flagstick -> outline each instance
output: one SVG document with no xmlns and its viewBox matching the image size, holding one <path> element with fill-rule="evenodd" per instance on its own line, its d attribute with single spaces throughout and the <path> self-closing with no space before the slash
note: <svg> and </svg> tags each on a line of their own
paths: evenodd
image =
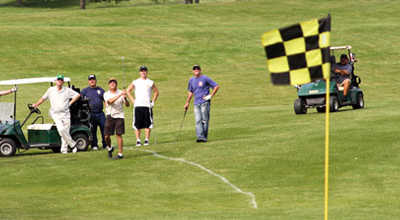
<svg viewBox="0 0 400 220">
<path fill-rule="evenodd" d="M 325 129 L 325 193 L 325 197 L 324 216 L 324 220 L 328 220 L 328 191 L 329 187 L 328 183 L 329 175 L 329 126 L 330 128 L 329 124 L 330 102 L 330 78 L 329 76 L 326 80 L 326 100 Z"/>
</svg>

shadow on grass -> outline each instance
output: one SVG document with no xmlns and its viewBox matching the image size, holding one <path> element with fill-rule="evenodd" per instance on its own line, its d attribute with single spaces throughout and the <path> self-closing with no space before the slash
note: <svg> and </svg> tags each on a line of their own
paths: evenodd
<svg viewBox="0 0 400 220">
<path fill-rule="evenodd" d="M 26 156 L 31 156 L 38 155 L 36 156 L 42 155 L 53 154 L 57 154 L 51 151 L 45 151 L 41 152 L 35 151 L 30 152 L 24 151 L 22 151 L 14 155 L 17 157 Z"/>
</svg>

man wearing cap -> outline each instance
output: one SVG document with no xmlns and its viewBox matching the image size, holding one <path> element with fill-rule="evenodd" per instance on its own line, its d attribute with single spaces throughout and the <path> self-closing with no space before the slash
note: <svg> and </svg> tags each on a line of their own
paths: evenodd
<svg viewBox="0 0 400 220">
<path fill-rule="evenodd" d="M 201 74 L 201 69 L 199 65 L 194 65 L 192 69 L 193 71 L 193 77 L 189 80 L 188 85 L 188 94 L 186 102 L 184 106 L 185 112 L 189 107 L 190 102 L 194 94 L 194 109 L 197 139 L 196 142 L 207 142 L 210 112 L 210 104 L 212 97 L 216 94 L 220 87 L 218 84 L 205 75 Z M 210 93 L 210 89 L 212 89 L 211 95 Z"/>
<path fill-rule="evenodd" d="M 109 89 L 104 95 L 104 99 L 106 103 L 106 111 L 105 134 L 105 139 L 107 144 L 108 156 L 112 159 L 112 153 L 114 149 L 111 144 L 111 136 L 116 134 L 117 142 L 119 151 L 117 156 L 113 159 L 123 159 L 123 140 L 122 136 L 125 132 L 124 115 L 123 107 L 124 103 L 129 108 L 129 102 L 127 99 L 126 94 L 127 94 L 125 90 L 122 91 L 117 88 L 117 80 L 114 78 L 110 78 L 108 83 Z"/>
<path fill-rule="evenodd" d="M 149 145 L 149 141 L 151 130 L 153 127 L 153 113 L 152 109 L 159 95 L 159 91 L 154 82 L 148 78 L 148 70 L 146 66 L 140 66 L 139 71 L 140 77 L 132 82 L 129 86 L 127 92 L 129 98 L 134 104 L 134 110 L 133 123 L 132 125 L 135 130 L 135 134 L 137 139 L 136 146 L 140 146 L 142 145 L 140 137 L 141 129 L 145 129 L 145 139 L 143 145 Z M 135 99 L 133 97 L 131 93 L 134 89 Z M 151 99 L 152 92 L 154 93 Z"/>
<path fill-rule="evenodd" d="M 49 88 L 46 92 L 32 107 L 36 108 L 46 100 L 49 99 L 51 107 L 50 110 L 50 115 L 55 123 L 62 142 L 61 147 L 61 153 L 66 154 L 68 153 L 68 146 L 72 147 L 72 152 L 75 153 L 77 152 L 76 142 L 72 138 L 70 134 L 70 128 L 71 124 L 69 106 L 76 102 L 80 98 L 80 94 L 76 92 L 70 88 L 63 86 L 64 82 L 64 75 L 58 74 L 56 78 L 56 85 Z"/>
<path fill-rule="evenodd" d="M 340 58 L 340 64 L 335 65 L 335 73 L 337 73 L 339 75 L 338 80 L 338 86 L 343 86 L 344 88 L 343 95 L 347 98 L 348 91 L 350 87 L 351 82 L 350 77 L 351 72 L 352 74 L 352 67 L 349 63 L 349 60 L 346 54 L 342 54 Z"/>
<path fill-rule="evenodd" d="M 105 140 L 104 133 L 105 120 L 106 120 L 103 110 L 104 99 L 104 95 L 105 91 L 100 87 L 97 86 L 97 82 L 95 74 L 88 75 L 88 87 L 84 88 L 81 92 L 81 96 L 88 98 L 90 109 L 90 117 L 92 126 L 91 131 L 93 139 L 91 144 L 92 150 L 98 150 L 97 127 L 101 128 L 100 129 L 103 149 L 105 149 L 107 145 Z"/>
</svg>

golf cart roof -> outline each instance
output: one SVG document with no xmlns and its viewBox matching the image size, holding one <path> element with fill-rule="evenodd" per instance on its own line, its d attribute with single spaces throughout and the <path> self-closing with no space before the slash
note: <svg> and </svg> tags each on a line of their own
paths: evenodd
<svg viewBox="0 0 400 220">
<path fill-rule="evenodd" d="M 28 78 L 20 79 L 6 80 L 0 81 L 0 85 L 16 85 L 25 84 L 44 83 L 51 83 L 56 81 L 56 77 L 41 77 L 37 78 Z M 64 77 L 64 82 L 69 82 L 72 80 L 68 77 Z"/>
<path fill-rule="evenodd" d="M 353 47 L 349 45 L 345 45 L 347 46 L 340 46 L 330 47 L 330 50 L 339 50 L 346 49 L 350 49 Z"/>
</svg>

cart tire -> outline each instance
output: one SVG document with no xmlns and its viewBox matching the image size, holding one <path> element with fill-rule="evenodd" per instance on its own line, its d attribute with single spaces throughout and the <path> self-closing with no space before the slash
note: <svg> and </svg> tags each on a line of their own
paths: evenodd
<svg viewBox="0 0 400 220">
<path fill-rule="evenodd" d="M 330 112 L 337 112 L 339 109 L 339 104 L 338 100 L 336 96 L 331 96 L 330 101 Z"/>
<path fill-rule="evenodd" d="M 317 112 L 321 113 L 325 113 L 326 112 L 326 108 L 324 107 L 317 107 L 316 106 Z"/>
<path fill-rule="evenodd" d="M 358 93 L 356 99 L 357 103 L 356 101 L 356 104 L 352 105 L 353 109 L 357 109 L 364 108 L 365 104 L 364 102 L 363 95 L 362 93 Z"/>
<path fill-rule="evenodd" d="M 9 138 L 3 138 L 0 142 L 0 155 L 2 156 L 9 157 L 14 156 L 16 152 L 17 146 L 16 142 L 13 139 Z"/>
<path fill-rule="evenodd" d="M 60 153 L 61 151 L 61 147 L 55 147 L 50 149 L 55 153 Z"/>
<path fill-rule="evenodd" d="M 77 143 L 77 147 L 79 151 L 86 151 L 88 150 L 89 142 L 89 138 L 86 134 L 82 133 L 75 133 L 72 137 L 74 141 L 78 142 Z"/>
<path fill-rule="evenodd" d="M 296 114 L 305 114 L 307 113 L 307 109 L 305 105 L 305 103 L 303 99 L 298 98 L 298 99 L 295 100 L 294 105 L 294 110 Z"/>
</svg>

